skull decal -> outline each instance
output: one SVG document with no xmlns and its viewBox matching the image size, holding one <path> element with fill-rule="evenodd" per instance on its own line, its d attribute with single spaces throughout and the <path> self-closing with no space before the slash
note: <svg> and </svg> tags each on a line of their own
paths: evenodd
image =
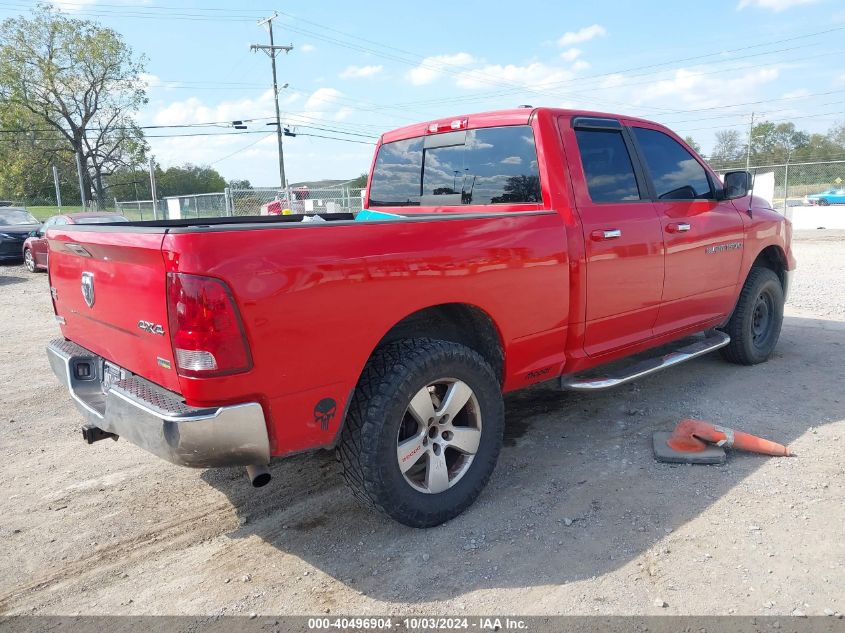
<svg viewBox="0 0 845 633">
<path fill-rule="evenodd" d="M 320 427 L 322 431 L 328 431 L 330 423 L 336 414 L 337 402 L 331 398 L 323 398 L 315 405 L 314 412 L 314 417 L 315 423 L 319 423 Z"/>
</svg>

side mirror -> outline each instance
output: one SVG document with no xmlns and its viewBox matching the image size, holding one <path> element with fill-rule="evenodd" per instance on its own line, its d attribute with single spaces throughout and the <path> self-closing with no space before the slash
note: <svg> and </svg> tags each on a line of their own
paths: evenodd
<svg viewBox="0 0 845 633">
<path fill-rule="evenodd" d="M 724 199 L 728 200 L 740 198 L 744 197 L 748 194 L 752 187 L 753 178 L 751 173 L 747 171 L 733 171 L 727 172 L 724 176 Z"/>
<path fill-rule="evenodd" d="M 29 232 L 28 237 L 38 237 L 39 235 L 39 231 L 34 230 Z"/>
</svg>

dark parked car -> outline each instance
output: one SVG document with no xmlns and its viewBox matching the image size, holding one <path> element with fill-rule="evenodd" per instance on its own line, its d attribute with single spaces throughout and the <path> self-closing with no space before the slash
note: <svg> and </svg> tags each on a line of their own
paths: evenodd
<svg viewBox="0 0 845 633">
<path fill-rule="evenodd" d="M 32 231 L 38 228 L 40 222 L 24 209 L 15 207 L 0 207 L 0 261 L 20 261 L 22 254 L 21 248 L 24 242 Z"/>
<path fill-rule="evenodd" d="M 101 212 L 82 212 L 77 213 L 58 215 L 48 218 L 37 231 L 31 231 L 23 244 L 22 252 L 25 265 L 30 272 L 35 272 L 39 270 L 46 270 L 48 259 L 48 242 L 45 235 L 48 228 L 76 224 L 103 224 L 117 222 L 128 222 L 128 219 L 115 213 Z"/>
</svg>

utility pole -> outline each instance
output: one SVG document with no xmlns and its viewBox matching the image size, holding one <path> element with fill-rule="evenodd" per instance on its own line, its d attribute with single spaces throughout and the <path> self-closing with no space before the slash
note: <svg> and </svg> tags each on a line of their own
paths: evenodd
<svg viewBox="0 0 845 633">
<path fill-rule="evenodd" d="M 747 152 L 746 165 L 746 171 L 748 171 L 750 167 L 750 159 L 751 149 L 753 137 L 753 129 L 755 113 L 751 112 L 751 117 L 748 136 Z"/>
<path fill-rule="evenodd" d="M 58 170 L 55 164 L 52 165 L 52 170 L 54 181 L 57 203 L 58 212 L 61 213 L 62 202 L 61 198 L 60 185 Z"/>
<path fill-rule="evenodd" d="M 151 190 L 151 194 L 153 209 L 153 216 L 154 220 L 158 220 L 157 207 L 157 193 L 155 175 L 155 167 L 154 156 L 150 156 L 149 163 L 149 167 Z"/>
<path fill-rule="evenodd" d="M 75 155 L 77 171 L 78 171 L 79 184 L 80 190 L 81 202 L 83 210 L 87 210 L 87 198 L 84 185 L 82 162 L 82 160 L 79 152 L 76 152 Z"/>
<path fill-rule="evenodd" d="M 791 156 L 792 146 L 790 141 L 787 147 L 787 154 L 785 166 L 784 181 L 784 216 L 786 216 L 788 209 L 788 197 L 789 175 L 789 165 Z"/>
<path fill-rule="evenodd" d="M 287 183 L 285 173 L 283 149 L 283 132 L 280 119 L 279 96 L 276 67 L 276 56 L 281 51 L 287 53 L 294 49 L 292 45 L 286 46 L 278 45 L 274 45 L 273 25 L 272 21 L 279 16 L 274 11 L 274 15 L 259 21 L 258 26 L 268 24 L 270 42 L 269 46 L 254 44 L 250 46 L 251 51 L 263 50 L 271 59 L 275 110 L 279 165 L 281 188 L 286 190 Z"/>
</svg>

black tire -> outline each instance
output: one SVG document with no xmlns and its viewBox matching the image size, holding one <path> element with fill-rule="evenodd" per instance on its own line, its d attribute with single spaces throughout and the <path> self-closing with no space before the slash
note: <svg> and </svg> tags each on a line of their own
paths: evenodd
<svg viewBox="0 0 845 633">
<path fill-rule="evenodd" d="M 820 206 L 829 206 L 830 204 L 829 200 L 822 198 L 818 200 L 818 202 Z"/>
<path fill-rule="evenodd" d="M 26 248 L 24 251 L 24 264 L 28 271 L 32 273 L 37 272 L 37 267 L 35 263 L 34 256 L 30 248 Z"/>
<path fill-rule="evenodd" d="M 475 501 L 493 473 L 502 444 L 504 425 L 504 408 L 500 385 L 492 368 L 477 352 L 459 344 L 438 340 L 419 338 L 389 343 L 376 351 L 365 368 L 354 393 L 336 452 L 346 482 L 361 501 L 409 527 L 424 528 L 439 525 L 459 515 Z M 472 460 L 443 492 L 427 493 L 414 488 L 402 473 L 397 457 L 397 442 L 402 441 L 403 425 L 408 424 L 411 401 L 423 389 L 445 377 L 464 383 L 470 388 L 474 401 L 466 406 L 478 409 L 480 438 Z M 420 463 L 430 463 L 427 452 Z M 445 464 L 448 447 L 442 449 Z"/>
<path fill-rule="evenodd" d="M 771 269 L 760 267 L 753 267 L 750 272 L 743 287 L 735 310 L 724 330 L 731 338 L 731 342 L 720 350 L 724 359 L 735 364 L 752 365 L 764 362 L 771 356 L 779 338 L 783 319 L 784 295 L 780 279 Z"/>
</svg>

